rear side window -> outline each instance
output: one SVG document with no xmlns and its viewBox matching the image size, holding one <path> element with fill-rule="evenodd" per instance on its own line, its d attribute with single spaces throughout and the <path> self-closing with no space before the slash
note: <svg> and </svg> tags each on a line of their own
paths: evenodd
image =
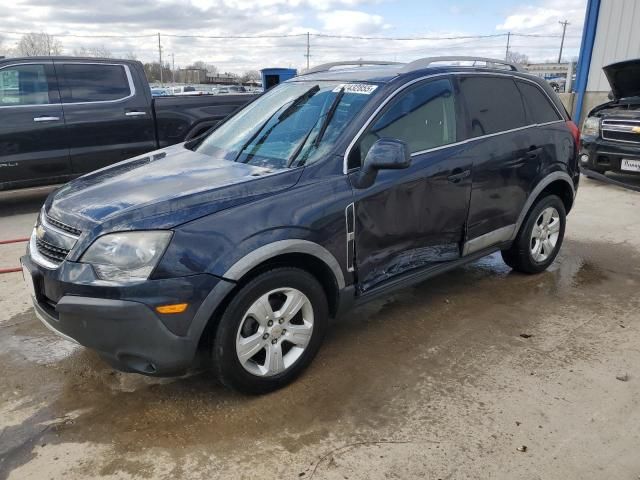
<svg viewBox="0 0 640 480">
<path fill-rule="evenodd" d="M 352 152 L 349 159 L 349 168 L 354 168 L 360 166 L 372 145 L 380 138 L 391 138 L 403 141 L 407 144 L 411 153 L 419 152 L 456 142 L 456 126 L 455 107 L 453 89 L 451 83 L 447 78 L 423 83 L 400 94 L 390 104 L 384 112 L 367 130 Z"/>
<path fill-rule="evenodd" d="M 0 70 L 0 106 L 39 105 L 50 104 L 49 89 L 45 66 L 36 64 L 10 66 Z"/>
<path fill-rule="evenodd" d="M 124 66 L 120 65 L 80 64 L 63 64 L 62 69 L 63 84 L 67 87 L 64 96 L 64 103 L 107 101 L 121 99 L 131 95 L 129 84 Z M 60 66 L 56 66 L 59 72 Z"/>
<path fill-rule="evenodd" d="M 556 121 L 562 119 L 547 96 L 543 93 L 539 87 L 528 82 L 516 81 L 518 87 L 524 100 L 527 111 L 528 119 L 528 123 L 538 124 Z"/>
<path fill-rule="evenodd" d="M 460 87 L 465 103 L 468 114 L 468 131 L 471 138 L 497 133 L 521 127 L 526 125 L 525 112 L 521 96 L 514 82 L 511 78 L 483 76 L 475 77 L 461 77 L 460 82 Z"/>
</svg>

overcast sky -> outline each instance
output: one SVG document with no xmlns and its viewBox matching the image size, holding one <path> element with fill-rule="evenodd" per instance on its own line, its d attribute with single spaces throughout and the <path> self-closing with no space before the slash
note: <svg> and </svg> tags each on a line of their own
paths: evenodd
<svg viewBox="0 0 640 480">
<path fill-rule="evenodd" d="M 11 8 L 4 9 L 0 32 L 3 49 L 14 47 L 20 35 L 9 32 L 43 31 L 54 34 L 93 35 L 120 35 L 124 38 L 97 38 L 57 37 L 68 54 L 81 47 L 104 47 L 118 57 L 133 52 L 142 61 L 158 60 L 157 37 L 133 38 L 132 35 L 150 35 L 161 31 L 164 56 L 170 61 L 173 52 L 177 68 L 198 60 L 216 65 L 219 70 L 236 72 L 273 66 L 301 68 L 305 66 L 306 33 L 352 36 L 397 37 L 451 37 L 473 35 L 501 35 L 509 31 L 529 34 L 560 35 L 562 28 L 557 22 L 567 19 L 570 23 L 565 44 L 565 58 L 577 57 L 586 5 L 585 0 L 403 0 L 160 0 L 13 0 Z M 319 37 L 311 35 L 310 65 L 328 61 L 363 58 L 404 61 L 426 56 L 448 54 L 504 57 L 506 36 L 476 39 L 400 41 L 396 40 L 367 40 Z M 560 38 L 512 37 L 511 49 L 524 54 L 534 61 L 557 60 Z M 176 38 L 168 35 L 291 35 L 305 34 L 288 38 L 246 39 Z"/>
</svg>

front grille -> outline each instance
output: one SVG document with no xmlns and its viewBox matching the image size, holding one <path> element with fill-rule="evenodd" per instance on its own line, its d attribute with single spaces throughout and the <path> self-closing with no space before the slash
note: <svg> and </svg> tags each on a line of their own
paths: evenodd
<svg viewBox="0 0 640 480">
<path fill-rule="evenodd" d="M 602 124 L 602 139 L 630 143 L 640 143 L 640 133 L 638 130 L 640 127 L 640 121 L 628 120 L 604 120 Z"/>
<path fill-rule="evenodd" d="M 40 239 L 36 239 L 36 246 L 40 254 L 48 259 L 57 263 L 61 263 L 67 256 L 70 251 L 51 244 L 45 241 Z"/>
<path fill-rule="evenodd" d="M 54 219 L 48 215 L 46 215 L 46 221 L 50 224 L 58 228 L 59 229 L 76 236 L 80 236 L 82 232 L 81 230 L 75 228 Z"/>
</svg>

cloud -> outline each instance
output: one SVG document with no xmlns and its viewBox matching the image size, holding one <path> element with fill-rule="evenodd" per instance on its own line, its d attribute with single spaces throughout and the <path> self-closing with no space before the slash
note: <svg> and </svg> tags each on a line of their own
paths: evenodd
<svg viewBox="0 0 640 480">
<path fill-rule="evenodd" d="M 518 6 L 510 7 L 498 24 L 476 25 L 473 32 L 446 25 L 432 29 L 408 29 L 399 19 L 395 25 L 384 14 L 384 2 L 399 2 L 399 0 L 156 0 L 109 0 L 108 5 L 102 0 L 14 0 L 10 14 L 4 17 L 0 29 L 4 48 L 15 46 L 21 35 L 1 33 L 5 31 L 43 31 L 54 34 L 93 35 L 115 35 L 123 38 L 82 38 L 57 35 L 67 54 L 82 47 L 91 48 L 103 47 L 121 58 L 132 52 L 143 62 L 156 61 L 158 57 L 157 32 L 162 32 L 163 60 L 175 60 L 176 67 L 185 66 L 198 60 L 216 65 L 219 70 L 237 72 L 274 66 L 301 68 L 305 66 L 306 32 L 378 37 L 388 35 L 388 31 L 401 32 L 401 36 L 431 37 L 463 36 L 478 33 L 496 33 L 502 36 L 480 39 L 395 41 L 389 40 L 364 40 L 311 36 L 311 65 L 331 61 L 358 58 L 409 61 L 419 57 L 439 55 L 475 55 L 504 58 L 507 31 L 517 31 L 558 35 L 562 31 L 557 21 L 566 18 L 571 22 L 565 47 L 568 57 L 576 55 L 578 47 L 586 0 L 526 0 Z M 511 48 L 536 60 L 551 59 L 558 54 L 559 38 L 547 39 L 512 37 Z M 233 39 L 204 38 L 221 35 L 295 35 L 287 38 Z M 461 18 L 472 16 L 468 9 L 459 9 L 455 4 L 449 8 Z M 180 36 L 198 36 L 202 38 L 185 38 Z"/>
<path fill-rule="evenodd" d="M 334 11 L 319 13 L 317 16 L 322 23 L 322 29 L 326 32 L 335 33 L 339 33 L 343 35 L 363 35 L 380 34 L 382 30 L 389 28 L 389 25 L 385 23 L 383 17 L 379 15 L 366 13 L 361 11 L 351 10 L 332 10 Z"/>
</svg>

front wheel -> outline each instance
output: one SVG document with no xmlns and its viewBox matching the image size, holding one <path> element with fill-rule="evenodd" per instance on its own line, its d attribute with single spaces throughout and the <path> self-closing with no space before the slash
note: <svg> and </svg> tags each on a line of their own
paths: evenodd
<svg viewBox="0 0 640 480">
<path fill-rule="evenodd" d="M 239 290 L 225 310 L 218 326 L 213 348 L 213 361 L 222 384 L 241 392 L 252 394 L 265 393 L 286 385 L 302 372 L 315 356 L 322 342 L 328 324 L 328 307 L 325 293 L 319 282 L 308 272 L 295 268 L 276 268 L 259 275 Z"/>
<path fill-rule="evenodd" d="M 537 202 L 528 214 L 515 240 L 510 248 L 501 252 L 503 259 L 507 265 L 519 272 L 531 274 L 543 272 L 554 261 L 560 249 L 564 236 L 566 224 L 566 213 L 563 201 L 557 195 L 548 195 Z"/>
</svg>

